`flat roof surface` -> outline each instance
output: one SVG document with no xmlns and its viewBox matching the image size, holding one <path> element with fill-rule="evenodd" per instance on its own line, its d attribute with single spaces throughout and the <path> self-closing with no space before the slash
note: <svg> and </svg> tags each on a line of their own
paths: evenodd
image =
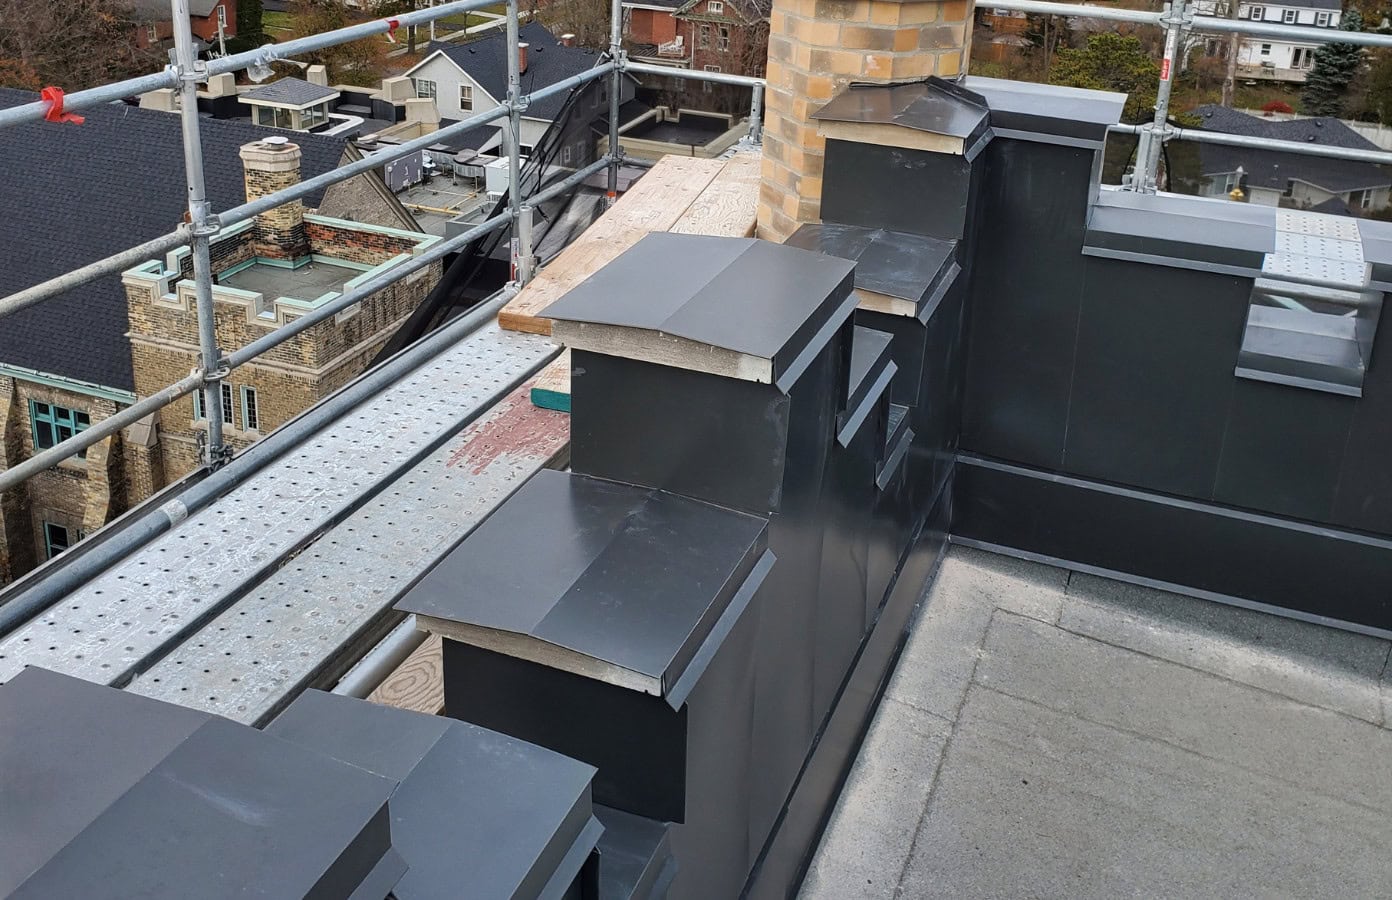
<svg viewBox="0 0 1392 900">
<path fill-rule="evenodd" d="M 260 293 L 271 299 L 283 296 L 312 302 L 332 290 L 342 292 L 345 282 L 363 273 L 358 269 L 315 260 L 295 269 L 257 263 L 218 281 L 220 285 Z"/>
<path fill-rule="evenodd" d="M 1392 735 L 1386 728 L 1392 697 L 1387 675 L 1389 642 L 956 546 L 952 548 L 915 627 L 799 896 L 807 900 L 854 897 L 1387 896 L 1392 889 Z"/>
</svg>

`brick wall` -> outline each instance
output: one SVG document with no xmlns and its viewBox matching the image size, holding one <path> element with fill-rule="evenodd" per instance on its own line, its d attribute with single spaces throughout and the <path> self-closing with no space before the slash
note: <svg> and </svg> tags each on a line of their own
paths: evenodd
<svg viewBox="0 0 1392 900">
<path fill-rule="evenodd" d="M 300 183 L 301 148 L 292 143 L 274 145 L 262 142 L 245 145 L 239 151 L 244 167 L 245 194 L 249 202 Z M 295 259 L 308 254 L 308 243 L 305 235 L 303 203 L 295 199 L 259 215 L 255 218 L 254 241 L 256 255 L 269 258 Z"/>
<path fill-rule="evenodd" d="M 963 71 L 969 55 L 973 2 L 960 0 L 775 0 L 770 25 L 768 77 L 759 217 L 759 237 L 782 241 L 800 224 L 819 220 L 825 142 L 810 115 L 852 82 L 888 83 L 920 80 L 930 75 L 953 77 Z"/>
<path fill-rule="evenodd" d="M 376 266 L 402 254 L 411 254 L 419 244 L 419 237 L 414 238 L 330 223 L 311 217 L 305 224 L 305 230 L 312 252 L 348 261 Z"/>
</svg>

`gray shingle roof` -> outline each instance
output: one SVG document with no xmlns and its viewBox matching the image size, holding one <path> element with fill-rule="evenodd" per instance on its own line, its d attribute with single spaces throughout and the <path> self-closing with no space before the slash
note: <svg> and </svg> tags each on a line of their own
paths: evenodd
<svg viewBox="0 0 1392 900">
<path fill-rule="evenodd" d="M 539 23 L 528 23 L 520 28 L 519 39 L 529 44 L 527 71 L 521 75 L 521 88 L 524 94 L 544 88 L 594 67 L 601 57 L 596 51 L 578 47 L 563 47 L 551 32 Z M 497 32 L 485 38 L 464 44 L 433 42 L 428 47 L 429 54 L 440 51 L 474 79 L 488 94 L 500 101 L 506 97 L 507 62 L 505 33 Z M 565 98 L 565 93 L 535 101 L 527 110 L 526 116 L 552 121 L 561 111 Z"/>
<path fill-rule="evenodd" d="M 41 123 L 0 129 L 0 197 L 4 197 L 5 215 L 0 216 L 0 242 L 6 263 L 0 267 L 0 297 L 171 231 L 182 220 L 186 199 L 179 116 L 164 112 L 111 103 L 84 111 L 84 125 Z M 126 301 L 119 276 L 108 276 L 0 320 L 0 362 L 124 390 L 133 390 Z M 226 209 L 244 200 L 243 171 L 238 148 L 265 136 L 267 131 L 245 122 L 203 119 L 202 133 L 208 194 L 216 210 Z M 297 133 L 294 140 L 302 149 L 302 171 L 307 178 L 338 167 L 346 142 L 341 138 Z M 0 88 L 0 109 L 35 100 L 34 93 Z M 314 207 L 322 198 L 315 194 L 304 201 Z"/>
<path fill-rule="evenodd" d="M 172 16 L 170 3 L 165 0 L 133 0 L 131 7 L 138 21 L 171 21 Z M 219 0 L 189 0 L 190 15 L 198 17 L 207 17 L 211 15 Z"/>
<path fill-rule="evenodd" d="M 292 77 L 284 77 L 241 95 L 241 99 L 298 107 L 337 96 L 339 92 L 331 88 L 311 83 L 303 79 Z"/>
<path fill-rule="evenodd" d="M 1202 144 L 1200 152 L 1203 174 L 1229 173 L 1241 166 L 1247 174 L 1249 185 L 1284 190 L 1291 179 L 1304 181 L 1335 193 L 1392 184 L 1392 174 L 1384 167 L 1371 163 L 1311 156 L 1291 152 Z M 1261 118 L 1216 105 L 1205 105 L 1194 110 L 1205 130 L 1276 140 L 1293 141 L 1309 145 L 1378 150 L 1376 145 L 1359 135 L 1338 119 L 1331 117 L 1283 120 Z"/>
</svg>

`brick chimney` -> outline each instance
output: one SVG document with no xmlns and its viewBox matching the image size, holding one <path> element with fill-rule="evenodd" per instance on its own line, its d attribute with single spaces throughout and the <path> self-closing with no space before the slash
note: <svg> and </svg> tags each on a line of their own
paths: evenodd
<svg viewBox="0 0 1392 900">
<path fill-rule="evenodd" d="M 951 79 L 964 71 L 969 54 L 973 0 L 774 0 L 770 29 L 762 176 L 758 225 L 758 236 L 781 242 L 802 223 L 819 221 L 825 140 L 819 133 L 811 114 L 852 83 L 886 83 L 916 81 L 934 75 Z"/>
<path fill-rule="evenodd" d="M 250 201 L 300 183 L 300 147 L 282 136 L 272 136 L 239 148 L 244 167 L 246 198 Z M 258 256 L 291 260 L 308 255 L 310 251 L 304 224 L 304 207 L 298 199 L 257 216 L 255 220 L 255 251 Z"/>
<path fill-rule="evenodd" d="M 518 51 L 519 73 L 526 74 L 528 63 L 528 52 L 529 44 L 526 42 L 518 42 Z"/>
<path fill-rule="evenodd" d="M 559 39 L 562 46 L 570 48 L 576 46 L 576 36 L 572 33 L 566 33 L 561 35 Z"/>
</svg>

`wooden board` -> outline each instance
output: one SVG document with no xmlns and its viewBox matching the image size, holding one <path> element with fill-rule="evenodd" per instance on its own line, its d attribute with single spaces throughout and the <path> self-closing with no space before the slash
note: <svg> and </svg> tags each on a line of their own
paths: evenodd
<svg viewBox="0 0 1392 900">
<path fill-rule="evenodd" d="M 373 702 L 434 715 L 442 713 L 444 709 L 442 650 L 440 635 L 431 634 L 367 698 Z"/>
<path fill-rule="evenodd" d="M 562 354 L 539 373 L 534 382 L 530 392 L 530 398 L 533 404 L 539 408 L 569 413 L 571 409 L 570 383 L 571 375 L 570 350 L 566 349 Z"/>
<path fill-rule="evenodd" d="M 550 335 L 550 321 L 540 315 L 544 309 L 650 232 L 669 230 L 723 169 L 724 161 L 687 157 L 667 156 L 660 161 L 604 214 L 549 264 L 499 313 L 498 322 L 505 329 Z"/>
<path fill-rule="evenodd" d="M 675 233 L 735 237 L 753 237 L 756 227 L 762 159 L 758 154 L 742 152 L 726 160 L 724 167 L 707 188 L 692 203 L 670 231 Z"/>
</svg>

